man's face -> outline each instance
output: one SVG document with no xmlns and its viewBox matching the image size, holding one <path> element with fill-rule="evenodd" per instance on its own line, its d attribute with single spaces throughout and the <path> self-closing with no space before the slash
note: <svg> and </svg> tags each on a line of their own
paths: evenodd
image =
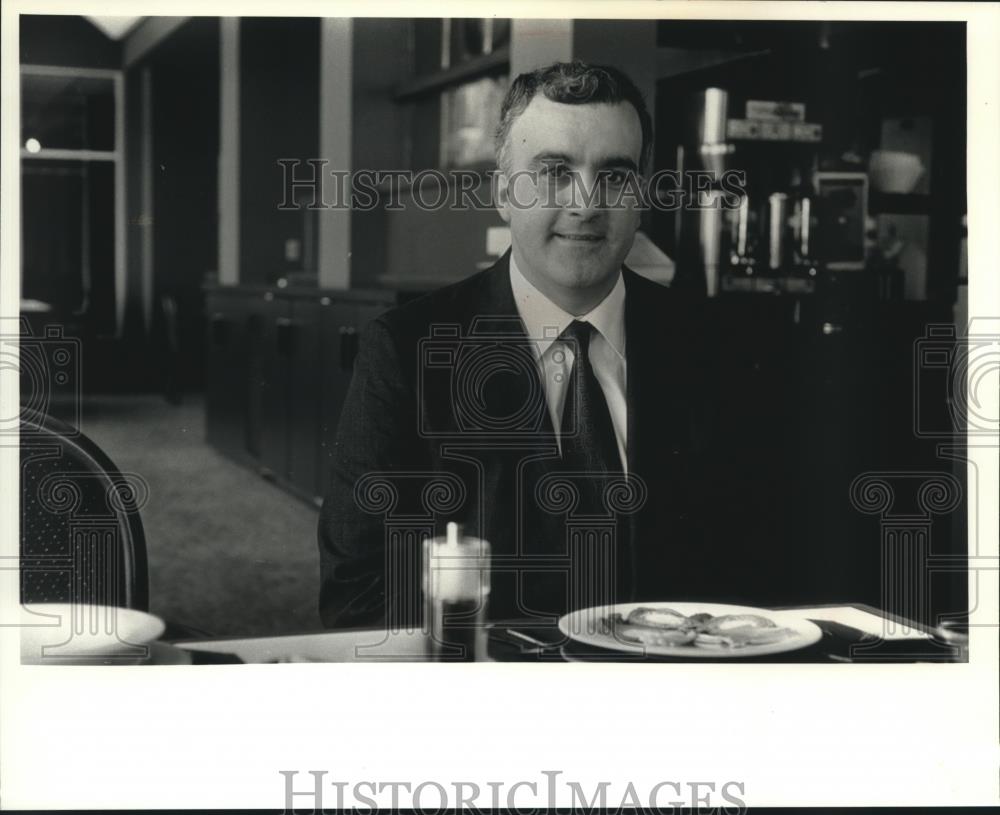
<svg viewBox="0 0 1000 815">
<path fill-rule="evenodd" d="M 499 189 L 500 215 L 510 225 L 514 255 L 520 270 L 538 289 L 565 308 L 570 304 L 593 307 L 610 290 L 631 247 L 640 220 L 635 201 L 625 196 L 626 205 L 615 200 L 628 173 L 638 171 L 642 142 L 641 126 L 637 112 L 630 103 L 561 104 L 537 94 L 514 122 L 509 133 L 506 167 L 502 168 Z M 587 192 L 596 190 L 608 193 L 588 202 Z"/>
</svg>

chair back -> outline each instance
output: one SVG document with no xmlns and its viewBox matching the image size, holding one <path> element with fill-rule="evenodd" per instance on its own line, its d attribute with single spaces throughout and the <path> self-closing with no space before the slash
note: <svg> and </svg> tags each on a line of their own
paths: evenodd
<svg viewBox="0 0 1000 815">
<path fill-rule="evenodd" d="M 93 442 L 72 426 L 25 408 L 21 413 L 20 452 L 20 512 L 21 604 L 55 602 L 113 606 L 148 610 L 148 572 L 145 542 L 139 511 L 149 496 L 146 481 L 134 474 L 123 475 L 107 455 Z"/>
</svg>

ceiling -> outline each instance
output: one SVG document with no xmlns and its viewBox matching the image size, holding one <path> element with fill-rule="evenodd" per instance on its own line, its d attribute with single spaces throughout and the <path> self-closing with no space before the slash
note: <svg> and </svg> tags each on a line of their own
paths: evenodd
<svg viewBox="0 0 1000 815">
<path fill-rule="evenodd" d="M 134 28 L 144 18 L 140 16 L 85 16 L 86 19 L 110 38 L 114 40 L 120 40 Z"/>
</svg>

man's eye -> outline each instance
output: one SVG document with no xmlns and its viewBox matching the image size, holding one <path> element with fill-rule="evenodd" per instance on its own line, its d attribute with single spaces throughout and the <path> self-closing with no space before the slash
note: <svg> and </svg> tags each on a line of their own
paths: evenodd
<svg viewBox="0 0 1000 815">
<path fill-rule="evenodd" d="M 610 185 L 615 186 L 620 186 L 625 184 L 628 177 L 628 170 L 612 169 L 604 171 L 603 176 L 604 180 Z"/>
<path fill-rule="evenodd" d="M 549 164 L 545 166 L 543 171 L 547 177 L 553 180 L 563 179 L 569 176 L 569 170 L 567 166 L 563 164 Z"/>
</svg>

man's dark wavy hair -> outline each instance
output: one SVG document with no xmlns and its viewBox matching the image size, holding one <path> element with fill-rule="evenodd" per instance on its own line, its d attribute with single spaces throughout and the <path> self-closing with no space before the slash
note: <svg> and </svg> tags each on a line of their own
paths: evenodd
<svg viewBox="0 0 1000 815">
<path fill-rule="evenodd" d="M 498 167 L 506 169 L 508 143 L 511 127 L 539 91 L 549 100 L 565 104 L 616 103 L 624 101 L 632 104 L 639 117 L 642 135 L 642 145 L 640 157 L 640 168 L 644 168 L 648 162 L 652 144 L 652 122 L 641 92 L 627 75 L 614 67 L 589 64 L 579 60 L 568 62 L 558 62 L 531 72 L 520 74 L 512 83 L 502 103 L 500 119 L 495 135 L 495 150 Z"/>
</svg>

